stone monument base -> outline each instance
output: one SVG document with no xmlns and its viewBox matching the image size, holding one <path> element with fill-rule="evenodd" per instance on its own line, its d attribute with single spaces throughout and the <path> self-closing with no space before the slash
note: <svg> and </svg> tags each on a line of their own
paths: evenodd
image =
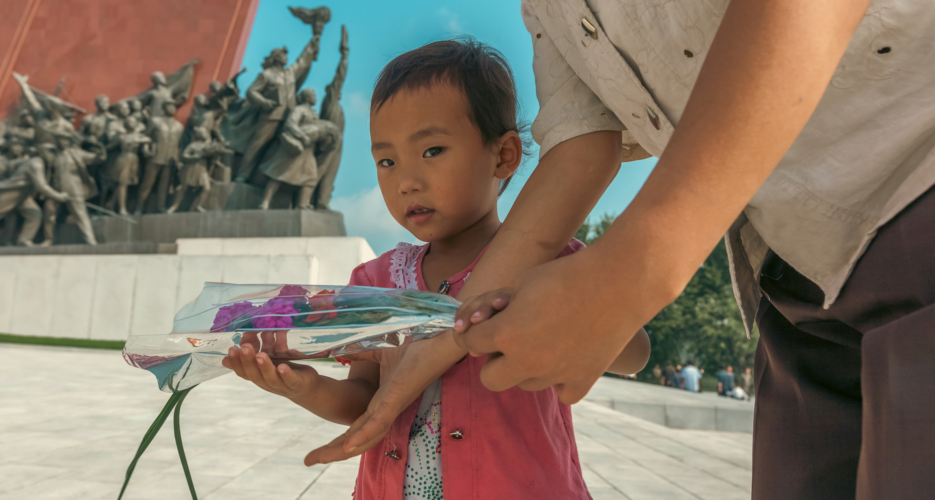
<svg viewBox="0 0 935 500">
<path fill-rule="evenodd" d="M 328 210 L 238 210 L 234 211 L 189 212 L 169 214 L 149 214 L 138 216 L 130 216 L 137 224 L 113 216 L 91 216 L 95 234 L 100 243 L 128 243 L 133 242 L 172 243 L 181 238 L 244 238 L 267 237 L 321 237 L 346 235 L 342 213 Z M 57 245 L 80 244 L 84 241 L 75 224 L 63 224 L 58 227 L 55 241 Z"/>
<path fill-rule="evenodd" d="M 162 335 L 171 332 L 174 315 L 185 304 L 196 298 L 205 282 L 346 285 L 354 268 L 361 263 L 374 258 L 375 254 L 364 239 L 355 237 L 288 238 L 215 238 L 178 240 L 171 253 L 155 253 L 120 255 L 70 254 L 48 255 L 0 255 L 0 332 L 22 335 L 110 340 L 125 340 L 129 334 Z M 53 245 L 47 251 L 66 247 Z"/>
<path fill-rule="evenodd" d="M 46 247 L 36 246 L 29 247 L 19 246 L 0 247 L 0 256 L 25 255 L 114 255 L 137 254 L 177 254 L 177 245 L 173 243 L 135 242 L 114 242 L 112 243 L 101 243 L 97 245 L 77 244 L 55 245 Z"/>
</svg>

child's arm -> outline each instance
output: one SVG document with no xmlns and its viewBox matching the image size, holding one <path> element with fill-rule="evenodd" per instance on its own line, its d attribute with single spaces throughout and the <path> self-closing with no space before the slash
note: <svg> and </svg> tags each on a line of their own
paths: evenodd
<svg viewBox="0 0 935 500">
<path fill-rule="evenodd" d="M 253 345 L 245 344 L 239 349 L 233 346 L 229 351 L 229 356 L 222 361 L 224 366 L 234 371 L 237 375 L 267 391 L 284 397 L 322 418 L 335 423 L 350 425 L 365 412 L 379 384 L 379 364 L 367 361 L 354 361 L 347 380 L 338 380 L 319 375 L 317 371 L 310 366 L 288 362 L 275 362 L 264 351 L 257 354 Z"/>
<path fill-rule="evenodd" d="M 651 347 L 649 337 L 645 330 L 642 327 L 633 337 L 618 356 L 606 370 L 608 372 L 623 375 L 632 375 L 637 373 L 645 367 L 649 359 Z"/>
</svg>

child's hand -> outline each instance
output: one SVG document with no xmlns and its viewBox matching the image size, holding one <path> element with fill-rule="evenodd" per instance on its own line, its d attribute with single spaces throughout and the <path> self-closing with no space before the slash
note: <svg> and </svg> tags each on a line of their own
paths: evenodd
<svg viewBox="0 0 935 500">
<path fill-rule="evenodd" d="M 457 311 L 455 319 L 455 332 L 460 333 L 466 332 L 471 325 L 480 323 L 488 319 L 508 306 L 512 295 L 512 288 L 501 288 L 501 289 L 484 293 L 462 304 Z"/>
<path fill-rule="evenodd" d="M 235 347 L 229 348 L 229 356 L 222 360 L 223 366 L 234 371 L 238 376 L 253 383 L 262 389 L 292 400 L 307 396 L 317 389 L 319 378 L 318 372 L 310 366 L 296 364 L 289 362 L 275 363 L 265 352 L 257 354 L 253 345 L 248 343 L 244 345 L 239 349 Z"/>
</svg>

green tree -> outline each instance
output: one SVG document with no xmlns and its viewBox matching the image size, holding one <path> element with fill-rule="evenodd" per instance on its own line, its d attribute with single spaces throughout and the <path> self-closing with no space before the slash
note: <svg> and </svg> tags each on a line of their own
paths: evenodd
<svg viewBox="0 0 935 500">
<path fill-rule="evenodd" d="M 725 245 L 722 240 L 700 267 L 678 298 L 657 314 L 645 327 L 653 345 L 648 366 L 638 377 L 643 380 L 652 380 L 651 368 L 656 364 L 663 366 L 667 363 L 682 364 L 690 358 L 707 373 L 712 374 L 725 365 L 733 365 L 737 374 L 747 367 L 752 367 L 758 332 L 754 331 L 751 339 L 747 338 L 733 294 Z M 597 222 L 585 221 L 575 236 L 590 245 L 599 238 L 613 222 L 616 217 L 605 213 Z"/>
</svg>

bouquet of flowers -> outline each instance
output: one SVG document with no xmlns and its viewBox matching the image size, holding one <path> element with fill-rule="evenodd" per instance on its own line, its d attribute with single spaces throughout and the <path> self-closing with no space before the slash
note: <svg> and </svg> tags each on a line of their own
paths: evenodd
<svg viewBox="0 0 935 500">
<path fill-rule="evenodd" d="M 327 287 L 304 285 L 243 285 L 206 283 L 200 295 L 176 314 L 172 332 L 159 335 L 130 335 L 122 354 L 128 364 L 154 373 L 161 390 L 173 393 L 168 402 L 146 434 L 127 472 L 122 496 L 138 460 L 172 411 L 175 410 L 175 438 L 192 497 L 197 499 L 182 447 L 179 424 L 180 405 L 188 392 L 198 384 L 229 372 L 221 363 L 229 348 L 250 342 L 275 359 L 295 360 L 323 358 L 403 345 L 408 342 L 430 338 L 453 328 L 454 316 L 460 303 L 448 296 L 422 291 L 349 286 Z"/>
<path fill-rule="evenodd" d="M 221 363 L 229 348 L 247 341 L 255 342 L 273 358 L 294 360 L 324 358 L 376 349 L 399 346 L 408 341 L 429 338 L 452 328 L 458 302 L 447 296 L 422 291 L 358 287 L 324 287 L 301 285 L 240 285 L 207 283 L 198 297 L 179 311 L 175 318 L 172 332 L 161 335 L 130 335 L 122 354 L 129 365 L 150 371 L 156 376 L 160 389 L 169 392 L 187 389 L 202 382 L 229 372 Z"/>
</svg>

